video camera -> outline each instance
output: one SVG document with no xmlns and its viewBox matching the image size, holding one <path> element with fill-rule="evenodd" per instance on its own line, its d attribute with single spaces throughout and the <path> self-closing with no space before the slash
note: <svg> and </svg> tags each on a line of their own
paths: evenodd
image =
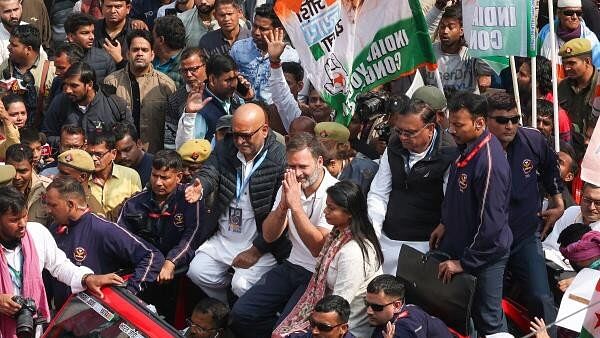
<svg viewBox="0 0 600 338">
<path fill-rule="evenodd" d="M 388 106 L 389 98 L 388 94 L 385 92 L 380 91 L 376 92 L 369 92 L 359 95 L 356 99 L 356 105 L 355 114 L 359 119 L 363 123 L 371 126 L 376 138 L 383 141 L 388 141 L 391 134 L 391 128 L 388 122 L 389 114 Z"/>
<path fill-rule="evenodd" d="M 38 325 L 46 324 L 46 319 L 40 316 L 40 315 L 35 302 L 32 298 L 26 298 L 19 296 L 13 296 L 11 299 L 22 307 L 15 315 L 16 321 L 16 335 L 20 338 L 31 338 L 35 337 L 36 329 Z"/>
</svg>

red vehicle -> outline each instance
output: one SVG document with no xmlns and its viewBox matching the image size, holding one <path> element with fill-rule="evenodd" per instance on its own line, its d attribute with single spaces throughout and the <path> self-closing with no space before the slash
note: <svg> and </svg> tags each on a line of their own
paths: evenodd
<svg viewBox="0 0 600 338">
<path fill-rule="evenodd" d="M 121 337 L 140 338 L 158 338 L 183 337 L 179 332 L 162 319 L 148 309 L 145 303 L 122 287 L 107 287 L 102 290 L 105 298 L 100 299 L 87 292 L 83 292 L 70 297 L 53 319 L 43 335 L 44 338 L 104 337 L 109 338 Z"/>
</svg>

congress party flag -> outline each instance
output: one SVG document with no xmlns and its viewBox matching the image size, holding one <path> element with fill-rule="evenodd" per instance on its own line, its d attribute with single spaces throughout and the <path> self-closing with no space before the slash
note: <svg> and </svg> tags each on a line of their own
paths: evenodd
<svg viewBox="0 0 600 338">
<path fill-rule="evenodd" d="M 594 292 L 590 301 L 590 306 L 587 311 L 581 331 L 579 337 L 582 338 L 587 338 L 600 337 L 600 305 L 598 304 L 600 301 L 600 280 L 596 285 Z"/>
<path fill-rule="evenodd" d="M 430 70 L 434 70 L 436 61 L 432 48 L 425 20 L 418 0 L 277 0 L 275 6 L 275 11 L 282 22 L 301 60 L 310 81 L 321 93 L 324 100 L 337 112 L 336 121 L 347 125 L 351 118 L 357 96 L 378 86 L 404 75 L 412 74 L 419 67 L 428 66 Z"/>
<path fill-rule="evenodd" d="M 600 132 L 599 123 L 597 122 L 593 132 L 582 162 L 581 178 L 584 182 L 588 182 L 598 186 L 600 186 Z M 596 97 L 593 101 L 593 112 L 596 113 L 600 112 L 600 97 Z"/>
<path fill-rule="evenodd" d="M 534 0 L 462 0 L 464 36 L 469 48 L 469 55 L 475 57 L 498 56 L 513 56 L 532 57 L 536 56 L 536 33 L 535 4 Z"/>
</svg>

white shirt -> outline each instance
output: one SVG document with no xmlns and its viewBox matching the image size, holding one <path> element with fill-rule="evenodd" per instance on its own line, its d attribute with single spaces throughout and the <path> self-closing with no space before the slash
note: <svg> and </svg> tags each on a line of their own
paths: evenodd
<svg viewBox="0 0 600 338">
<path fill-rule="evenodd" d="M 3 24 L 0 24 L 0 64 L 7 60 L 9 56 L 9 53 L 8 49 L 10 34 L 7 30 Z M 26 25 L 27 23 L 22 21 L 18 24 L 22 25 Z"/>
<path fill-rule="evenodd" d="M 297 101 L 292 94 L 285 78 L 282 68 L 283 67 L 271 68 L 269 85 L 267 85 L 272 96 L 273 103 L 277 108 L 278 112 L 285 130 L 289 132 L 289 127 L 292 121 L 293 120 L 301 115 L 301 111 Z"/>
<path fill-rule="evenodd" d="M 157 18 L 159 18 L 165 16 L 166 12 L 166 9 L 175 8 L 176 2 L 177 1 L 174 1 L 170 3 L 162 6 L 157 10 Z"/>
<path fill-rule="evenodd" d="M 86 289 L 81 285 L 81 281 L 84 275 L 93 273 L 92 270 L 84 266 L 78 267 L 70 261 L 62 250 L 58 248 L 56 242 L 47 228 L 40 224 L 35 222 L 27 222 L 27 230 L 29 235 L 35 244 L 39 260 L 39 265 L 40 269 L 45 269 L 49 271 L 51 275 L 61 282 L 70 286 L 73 293 L 77 293 Z M 18 245 L 15 249 L 10 250 L 0 245 L 3 252 L 9 265 L 17 271 L 21 271 L 22 254 L 21 245 Z M 19 296 L 20 292 L 13 283 L 13 288 Z"/>
<path fill-rule="evenodd" d="M 323 168 L 324 174 L 323 180 L 317 190 L 311 196 L 305 196 L 303 192 L 300 197 L 303 209 L 313 225 L 330 231 L 333 227 L 325 220 L 324 210 L 326 206 L 326 189 L 338 182 L 338 180 L 331 176 L 328 171 Z M 288 229 L 288 236 L 292 244 L 292 248 L 288 260 L 291 263 L 300 266 L 313 273 L 315 272 L 316 259 L 302 240 L 298 233 L 290 210 L 287 211 Z M 282 188 L 280 186 L 273 207 L 273 211 L 277 208 L 281 200 Z"/>
</svg>

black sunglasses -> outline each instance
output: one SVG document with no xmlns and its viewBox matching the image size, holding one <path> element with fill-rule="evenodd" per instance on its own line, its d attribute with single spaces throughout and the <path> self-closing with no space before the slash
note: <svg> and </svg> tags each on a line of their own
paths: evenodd
<svg viewBox="0 0 600 338">
<path fill-rule="evenodd" d="M 517 115 L 509 117 L 500 116 L 490 117 L 490 118 L 495 120 L 497 123 L 502 124 L 508 124 L 509 120 L 512 124 L 518 124 L 520 120 L 520 115 Z"/>
<path fill-rule="evenodd" d="M 385 304 L 380 304 L 370 303 L 365 299 L 364 298 L 364 303 L 367 308 L 369 307 L 375 312 L 379 312 L 383 311 L 384 308 L 394 303 L 401 299 L 397 299 L 389 303 Z"/>
<path fill-rule="evenodd" d="M 333 330 L 333 329 L 342 325 L 346 323 L 341 323 L 333 326 L 325 323 L 318 322 L 311 318 L 309 318 L 309 324 L 311 328 L 315 328 L 315 327 L 321 332 L 329 332 Z"/>
<path fill-rule="evenodd" d="M 577 17 L 581 17 L 583 13 L 582 11 L 572 10 L 565 10 L 561 12 L 566 16 L 571 16 L 576 15 Z"/>
<path fill-rule="evenodd" d="M 232 132 L 232 135 L 234 139 L 241 138 L 247 141 L 253 136 L 260 130 L 262 129 L 264 125 L 263 125 L 254 131 L 250 133 L 246 133 Z"/>
</svg>

